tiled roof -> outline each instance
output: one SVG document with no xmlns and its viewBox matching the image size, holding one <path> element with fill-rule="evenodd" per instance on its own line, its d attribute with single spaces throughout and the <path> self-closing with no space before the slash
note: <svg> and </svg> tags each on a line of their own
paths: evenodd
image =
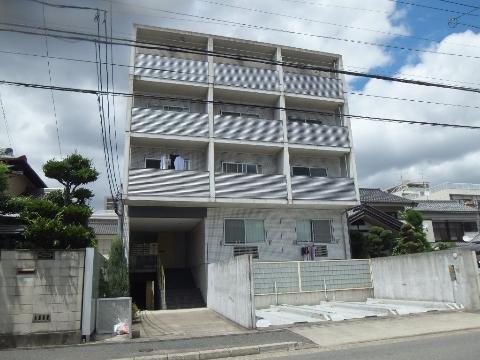
<svg viewBox="0 0 480 360">
<path fill-rule="evenodd" d="M 449 200 L 417 200 L 418 205 L 414 209 L 423 212 L 476 212 L 479 210 L 474 207 L 470 207 L 461 202 L 457 201 Z"/>
<path fill-rule="evenodd" d="M 117 220 L 115 219 L 110 220 L 106 219 L 107 220 L 91 220 L 90 219 L 89 224 L 93 229 L 96 235 L 114 235 L 118 233 L 118 229 Z"/>
<path fill-rule="evenodd" d="M 398 204 L 412 205 L 414 202 L 411 200 L 398 196 L 389 193 L 377 188 L 359 188 L 360 195 L 360 199 L 361 203 L 383 203 L 387 204 L 391 203 Z"/>
</svg>

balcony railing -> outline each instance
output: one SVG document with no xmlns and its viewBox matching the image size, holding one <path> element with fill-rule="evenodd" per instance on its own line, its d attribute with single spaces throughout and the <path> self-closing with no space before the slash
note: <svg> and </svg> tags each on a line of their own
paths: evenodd
<svg viewBox="0 0 480 360">
<path fill-rule="evenodd" d="M 218 63 L 214 66 L 215 84 L 239 87 L 261 90 L 278 91 L 279 89 L 279 77 L 276 70 L 235 65 Z"/>
<path fill-rule="evenodd" d="M 285 92 L 289 93 L 300 94 L 330 98 L 334 98 L 343 99 L 343 90 L 342 83 L 340 79 L 310 75 L 286 72 L 284 74 Z"/>
<path fill-rule="evenodd" d="M 193 171 L 159 170 L 160 169 L 131 169 L 129 172 L 128 194 L 134 196 L 156 196 L 179 197 L 209 197 L 209 172 Z"/>
<path fill-rule="evenodd" d="M 256 141 L 275 142 L 283 142 L 283 133 L 282 122 L 278 120 L 271 120 L 234 116 L 228 116 L 216 115 L 214 118 L 214 131 L 215 137 L 219 138 Z"/>
<path fill-rule="evenodd" d="M 336 201 L 356 201 L 356 194 L 354 180 L 350 178 L 337 178 L 319 177 L 297 176 L 292 176 L 292 198 L 295 200 L 313 200 Z"/>
<path fill-rule="evenodd" d="M 182 112 L 168 111 L 146 108 L 132 108 L 131 131 L 138 133 L 163 134 L 202 137 L 208 137 L 208 114 Z"/>
<path fill-rule="evenodd" d="M 305 123 L 292 121 L 287 123 L 288 139 L 289 143 L 297 144 L 312 145 L 338 147 L 349 147 L 349 135 L 348 128 L 339 126 L 333 126 L 310 123 Z"/>
<path fill-rule="evenodd" d="M 217 198 L 234 198 L 257 199 L 287 199 L 287 194 L 286 179 L 284 175 L 247 174 L 217 173 L 219 174 L 215 174 L 215 192 Z"/>
<path fill-rule="evenodd" d="M 145 77 L 168 79 L 174 80 L 196 82 L 206 83 L 208 80 L 208 63 L 204 61 L 175 58 L 151 54 L 136 54 L 135 63 L 134 75 Z"/>
</svg>

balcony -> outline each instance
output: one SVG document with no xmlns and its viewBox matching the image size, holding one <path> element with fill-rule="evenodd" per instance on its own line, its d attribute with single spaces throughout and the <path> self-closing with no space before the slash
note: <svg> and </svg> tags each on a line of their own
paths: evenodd
<svg viewBox="0 0 480 360">
<path fill-rule="evenodd" d="M 128 195 L 132 196 L 189 197 L 209 197 L 209 172 L 199 171 L 186 171 L 164 170 L 145 168 L 147 169 L 129 169 Z"/>
<path fill-rule="evenodd" d="M 137 133 L 159 134 L 200 137 L 208 137 L 208 114 L 184 112 L 169 111 L 147 108 L 132 108 L 131 131 Z"/>
<path fill-rule="evenodd" d="M 311 75 L 289 72 L 284 73 L 285 92 L 288 93 L 308 95 L 328 98 L 343 99 L 343 89 L 341 80 L 336 78 Z"/>
<path fill-rule="evenodd" d="M 312 200 L 335 201 L 356 201 L 356 194 L 354 180 L 350 178 L 336 178 L 320 177 L 298 176 L 292 176 L 292 198 L 295 200 Z"/>
<path fill-rule="evenodd" d="M 144 77 L 165 79 L 172 80 L 204 83 L 208 83 L 208 64 L 206 61 L 186 59 L 176 58 L 152 54 L 136 54 L 135 59 L 135 64 L 134 75 Z"/>
<path fill-rule="evenodd" d="M 271 120 L 255 118 L 251 117 L 214 115 L 214 133 L 216 138 L 232 139 L 237 140 L 259 141 L 266 142 L 283 142 L 283 131 L 282 122 L 279 120 Z"/>
<path fill-rule="evenodd" d="M 313 145 L 335 147 L 350 147 L 348 128 L 340 126 L 334 126 L 318 124 L 306 122 L 289 121 L 287 124 L 288 140 L 291 144 Z"/>
<path fill-rule="evenodd" d="M 223 173 L 217 173 L 215 176 L 215 192 L 217 198 L 233 198 L 256 199 L 277 199 L 286 200 L 287 194 L 286 179 L 284 175 L 247 174 Z"/>
<path fill-rule="evenodd" d="M 215 84 L 218 85 L 222 85 L 247 88 L 256 90 L 279 91 L 279 77 L 276 70 L 235 65 L 218 63 L 214 66 Z"/>
</svg>

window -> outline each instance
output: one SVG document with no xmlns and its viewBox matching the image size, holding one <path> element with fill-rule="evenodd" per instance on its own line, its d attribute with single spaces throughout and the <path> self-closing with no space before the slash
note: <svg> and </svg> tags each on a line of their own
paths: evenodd
<svg viewBox="0 0 480 360">
<path fill-rule="evenodd" d="M 477 223 L 475 222 L 467 222 L 463 223 L 464 232 L 477 232 L 478 230 Z"/>
<path fill-rule="evenodd" d="M 189 107 L 184 106 L 180 106 L 164 105 L 163 108 L 166 111 L 184 112 L 190 112 L 189 109 Z"/>
<path fill-rule="evenodd" d="M 243 112 L 225 111 L 221 110 L 221 115 L 226 116 L 241 117 L 260 118 L 259 114 Z"/>
<path fill-rule="evenodd" d="M 160 169 L 161 167 L 161 160 L 157 159 L 149 158 L 145 158 L 145 168 L 149 168 Z"/>
<path fill-rule="evenodd" d="M 327 177 L 327 169 L 325 168 L 305 167 L 294 166 L 293 168 L 292 166 L 292 175 L 295 176 L 301 176 L 320 177 Z"/>
<path fill-rule="evenodd" d="M 306 243 L 310 242 L 317 243 L 333 243 L 331 220 L 298 220 L 296 224 L 297 243 Z"/>
<path fill-rule="evenodd" d="M 311 123 L 315 124 L 322 125 L 322 121 L 317 119 L 308 119 L 307 117 L 303 117 L 296 115 L 291 115 L 289 116 L 288 117 L 288 121 L 294 122 Z"/>
<path fill-rule="evenodd" d="M 225 219 L 224 224 L 224 243 L 228 245 L 247 244 L 252 244 L 261 243 L 265 241 L 265 235 L 264 224 L 263 220 L 253 219 Z"/>
<path fill-rule="evenodd" d="M 262 173 L 262 169 L 261 165 L 256 164 L 236 163 L 231 163 L 223 162 L 222 165 L 222 172 L 225 173 L 234 173 L 255 174 L 260 174 Z"/>
</svg>

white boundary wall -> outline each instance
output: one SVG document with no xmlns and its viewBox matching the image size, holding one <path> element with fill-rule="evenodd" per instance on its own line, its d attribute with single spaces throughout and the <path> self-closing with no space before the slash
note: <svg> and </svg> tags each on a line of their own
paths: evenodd
<svg viewBox="0 0 480 360">
<path fill-rule="evenodd" d="M 242 255 L 234 258 L 226 262 L 210 264 L 208 266 L 208 282 L 207 307 L 215 311 L 221 315 L 249 329 L 255 328 L 255 311 L 252 272 L 252 259 L 251 255 Z"/>
<path fill-rule="evenodd" d="M 453 250 L 440 251 L 418 254 L 371 259 L 372 278 L 375 298 L 404 300 L 435 301 L 450 302 L 462 305 L 468 310 L 480 309 L 480 282 L 475 252 L 457 248 Z"/>
</svg>

